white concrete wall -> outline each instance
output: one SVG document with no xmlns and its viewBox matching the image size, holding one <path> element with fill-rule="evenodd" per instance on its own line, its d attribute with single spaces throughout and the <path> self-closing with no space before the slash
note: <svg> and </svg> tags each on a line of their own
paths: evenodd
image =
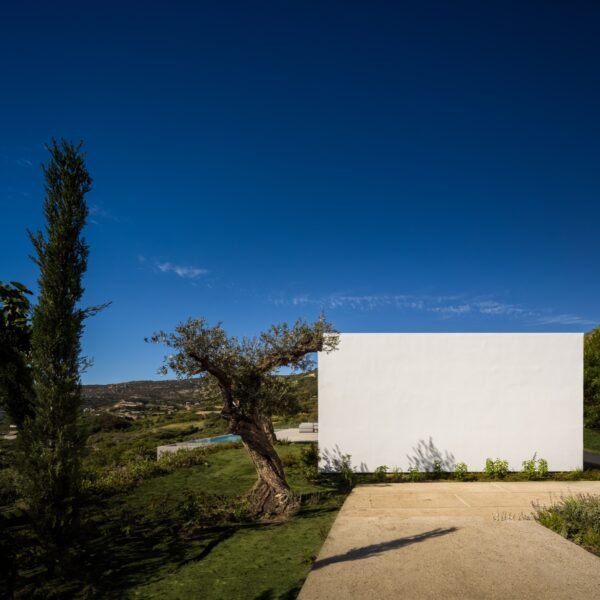
<svg viewBox="0 0 600 600">
<path fill-rule="evenodd" d="M 523 460 L 536 456 L 547 460 L 550 470 L 570 470 L 583 467 L 583 334 L 460 333 L 456 334 L 341 334 L 338 351 L 319 354 L 319 446 L 321 451 L 349 453 L 357 470 L 371 471 L 381 464 L 403 470 L 439 459 L 449 470 L 455 462 L 465 462 L 471 470 L 482 470 L 487 457 L 509 460 L 510 470 L 521 470 Z"/>
</svg>

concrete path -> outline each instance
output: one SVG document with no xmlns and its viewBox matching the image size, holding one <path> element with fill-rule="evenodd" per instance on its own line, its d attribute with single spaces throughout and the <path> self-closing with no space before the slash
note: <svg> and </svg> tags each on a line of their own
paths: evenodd
<svg viewBox="0 0 600 600">
<path fill-rule="evenodd" d="M 483 483 L 437 482 L 358 486 L 345 502 L 299 595 L 299 600 L 385 599 L 420 600 L 475 600 L 500 599 L 589 600 L 600 597 L 600 559 L 529 519 L 532 500 L 548 504 L 564 495 L 582 493 L 600 494 L 600 482 L 555 482 Z"/>
</svg>

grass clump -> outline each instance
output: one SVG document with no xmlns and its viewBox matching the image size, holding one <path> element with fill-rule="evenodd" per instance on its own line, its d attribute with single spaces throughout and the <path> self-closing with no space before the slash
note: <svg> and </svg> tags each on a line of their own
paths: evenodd
<svg viewBox="0 0 600 600">
<path fill-rule="evenodd" d="M 600 495 L 580 494 L 575 496 L 565 497 L 558 502 L 548 507 L 535 504 L 535 517 L 538 522 L 566 538 L 600 556 Z"/>
</svg>

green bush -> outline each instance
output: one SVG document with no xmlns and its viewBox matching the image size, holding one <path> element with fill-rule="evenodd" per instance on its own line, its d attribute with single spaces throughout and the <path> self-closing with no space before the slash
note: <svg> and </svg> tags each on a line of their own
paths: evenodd
<svg viewBox="0 0 600 600">
<path fill-rule="evenodd" d="M 351 460 L 351 455 L 343 455 L 339 461 L 339 473 L 341 485 L 342 489 L 352 489 L 356 482 L 356 476 Z"/>
<path fill-rule="evenodd" d="M 574 496 L 566 497 L 549 507 L 537 505 L 535 507 L 537 521 L 568 539 L 600 555 L 600 495 L 581 494 Z"/>
<path fill-rule="evenodd" d="M 485 469 L 484 471 L 487 476 L 494 479 L 504 479 L 508 473 L 508 462 L 504 460 L 499 459 L 493 460 L 489 458 L 486 460 Z"/>
<path fill-rule="evenodd" d="M 522 473 L 524 473 L 529 480 L 545 479 L 548 474 L 548 462 L 544 459 L 531 459 L 523 461 L 522 466 Z"/>
<path fill-rule="evenodd" d="M 287 454 L 281 458 L 284 467 L 289 468 L 293 468 L 298 467 L 302 464 L 301 457 L 296 454 Z"/>
<path fill-rule="evenodd" d="M 188 468 L 202 464 L 207 465 L 206 455 L 211 452 L 212 448 L 199 448 L 190 450 L 183 450 L 173 453 L 167 453 L 157 460 L 142 459 L 129 462 L 125 465 L 107 469 L 99 474 L 89 473 L 83 482 L 83 490 L 100 495 L 111 495 L 123 492 L 142 483 L 143 481 L 156 476 L 166 474 L 182 468 Z"/>
<path fill-rule="evenodd" d="M 0 470 L 0 506 L 12 504 L 20 497 L 17 471 L 12 468 L 5 468 Z"/>
<path fill-rule="evenodd" d="M 310 481 L 314 481 L 318 479 L 319 475 L 319 453 L 317 444 L 311 443 L 302 446 L 300 453 L 300 459 L 299 457 L 302 472 L 306 479 Z"/>
<path fill-rule="evenodd" d="M 455 464 L 454 471 L 454 478 L 458 480 L 465 480 L 468 474 L 468 468 L 466 464 L 467 463 L 462 462 Z"/>
<path fill-rule="evenodd" d="M 522 466 L 522 471 L 528 478 L 532 480 L 537 478 L 537 474 L 536 463 L 535 459 L 531 459 L 523 461 Z"/>
<path fill-rule="evenodd" d="M 314 467 L 318 466 L 319 454 L 317 444 L 313 443 L 304 445 L 301 449 L 300 454 L 301 461 L 304 465 L 310 467 Z"/>
<path fill-rule="evenodd" d="M 413 482 L 417 482 L 422 480 L 423 478 L 423 473 L 422 473 L 415 467 L 411 467 L 408 469 L 407 476 L 409 481 Z"/>
<path fill-rule="evenodd" d="M 377 467 L 373 473 L 373 480 L 378 483 L 386 482 L 387 478 L 388 468 L 386 465 L 382 465 Z"/>
<path fill-rule="evenodd" d="M 397 467 L 394 467 L 390 472 L 393 481 L 400 481 L 401 479 L 402 474 L 401 470 Z"/>
<path fill-rule="evenodd" d="M 126 430 L 132 428 L 133 422 L 131 419 L 107 412 L 104 412 L 87 418 L 88 430 L 90 434 L 94 434 L 103 432 L 120 431 Z"/>
<path fill-rule="evenodd" d="M 443 473 L 441 464 L 439 461 L 435 461 L 433 464 L 431 473 L 432 479 L 439 479 L 441 478 Z"/>
</svg>

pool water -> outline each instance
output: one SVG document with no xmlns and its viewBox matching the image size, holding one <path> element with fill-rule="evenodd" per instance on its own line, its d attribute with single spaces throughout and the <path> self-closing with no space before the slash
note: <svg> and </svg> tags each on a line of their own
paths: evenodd
<svg viewBox="0 0 600 600">
<path fill-rule="evenodd" d="M 231 434 L 222 435 L 206 438 L 197 439 L 193 440 L 195 443 L 204 444 L 224 443 L 229 442 L 236 442 L 241 440 L 241 437 L 239 435 Z"/>
</svg>

